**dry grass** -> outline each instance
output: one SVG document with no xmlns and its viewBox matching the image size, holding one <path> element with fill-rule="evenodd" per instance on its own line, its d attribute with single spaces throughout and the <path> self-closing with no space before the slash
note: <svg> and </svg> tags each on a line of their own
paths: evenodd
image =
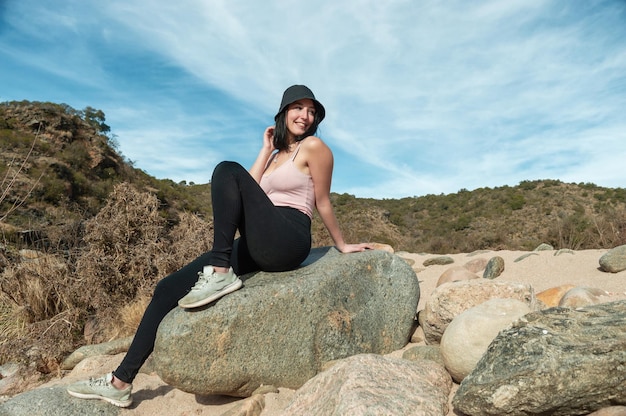
<svg viewBox="0 0 626 416">
<path fill-rule="evenodd" d="M 83 342 L 98 343 L 134 334 L 157 280 L 174 271 L 210 248 L 212 244 L 212 225 L 189 213 L 180 214 L 178 223 L 171 227 L 161 214 L 159 200 L 151 193 L 139 191 L 125 182 L 115 187 L 103 209 L 92 219 L 85 223 L 83 240 L 86 246 L 73 250 L 77 255 L 64 258 L 31 250 L 22 252 L 23 256 L 4 262 L 7 266 L 0 275 L 0 364 L 9 361 L 36 362 L 36 368 L 43 373 L 54 372 L 65 355 Z"/>
<path fill-rule="evenodd" d="M 28 332 L 27 325 L 27 321 L 23 309 L 11 304 L 3 296 L 0 300 L 0 343 L 4 343 L 8 340 L 22 337 Z"/>
<path fill-rule="evenodd" d="M 20 314 L 24 316 L 27 322 L 31 323 L 46 319 L 59 313 L 71 307 L 73 303 L 71 297 L 70 281 L 67 274 L 67 268 L 63 261 L 51 255 L 42 254 L 37 257 L 24 260 L 6 268 L 0 276 L 0 286 L 5 304 L 9 305 L 14 310 L 19 310 Z"/>
<path fill-rule="evenodd" d="M 140 322 L 146 308 L 151 299 L 151 296 L 144 294 L 139 296 L 129 303 L 120 307 L 116 312 L 117 318 L 109 321 L 105 323 L 104 333 L 108 336 L 107 340 L 111 340 L 134 335 Z"/>
</svg>

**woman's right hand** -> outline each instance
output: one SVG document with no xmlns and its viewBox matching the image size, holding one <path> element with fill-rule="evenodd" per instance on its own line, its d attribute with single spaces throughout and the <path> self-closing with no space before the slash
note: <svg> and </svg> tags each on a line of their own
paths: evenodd
<svg viewBox="0 0 626 416">
<path fill-rule="evenodd" d="M 263 173 L 267 167 L 269 159 L 271 155 L 275 148 L 274 143 L 274 138 L 275 126 L 270 126 L 265 129 L 263 137 L 263 145 L 255 161 L 249 171 L 252 177 L 259 183 L 260 183 Z"/>
<path fill-rule="evenodd" d="M 265 129 L 263 143 L 264 148 L 269 148 L 271 152 L 275 149 L 274 144 L 274 136 L 275 126 L 270 126 Z"/>
</svg>

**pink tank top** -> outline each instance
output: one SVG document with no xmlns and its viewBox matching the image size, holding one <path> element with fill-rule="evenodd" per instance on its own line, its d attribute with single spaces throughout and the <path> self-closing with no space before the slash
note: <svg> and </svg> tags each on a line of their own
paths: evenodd
<svg viewBox="0 0 626 416">
<path fill-rule="evenodd" d="M 315 205 L 315 201 L 314 186 L 312 177 L 301 172 L 295 165 L 294 160 L 299 150 L 300 142 L 292 157 L 287 161 L 270 173 L 262 176 L 260 183 L 261 187 L 275 206 L 288 206 L 299 210 L 312 218 Z"/>
</svg>

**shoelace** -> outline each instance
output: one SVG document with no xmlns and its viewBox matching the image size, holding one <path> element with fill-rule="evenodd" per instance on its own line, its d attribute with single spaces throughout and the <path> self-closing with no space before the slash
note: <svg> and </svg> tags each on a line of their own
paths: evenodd
<svg viewBox="0 0 626 416">
<path fill-rule="evenodd" d="M 106 387 L 109 386 L 110 383 L 107 381 L 106 377 L 102 377 L 98 378 L 90 378 L 89 385 L 92 386 L 102 386 Z"/>
<path fill-rule="evenodd" d="M 192 288 L 191 290 L 199 290 L 201 289 L 210 282 L 210 280 L 213 275 L 214 274 L 206 275 L 202 271 L 198 272 L 199 279 L 198 280 Z"/>
</svg>

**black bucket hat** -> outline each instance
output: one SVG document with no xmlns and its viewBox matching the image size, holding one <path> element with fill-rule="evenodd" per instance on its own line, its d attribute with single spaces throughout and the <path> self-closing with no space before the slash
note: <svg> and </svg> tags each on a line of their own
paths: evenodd
<svg viewBox="0 0 626 416">
<path fill-rule="evenodd" d="M 312 91 L 307 87 L 303 85 L 293 85 L 285 90 L 282 99 L 279 110 L 275 116 L 275 120 L 277 119 L 279 114 L 289 105 L 294 102 L 301 99 L 311 99 L 314 103 L 317 113 L 320 117 L 320 122 L 324 119 L 325 115 L 325 109 L 323 105 L 316 99 Z"/>
</svg>

